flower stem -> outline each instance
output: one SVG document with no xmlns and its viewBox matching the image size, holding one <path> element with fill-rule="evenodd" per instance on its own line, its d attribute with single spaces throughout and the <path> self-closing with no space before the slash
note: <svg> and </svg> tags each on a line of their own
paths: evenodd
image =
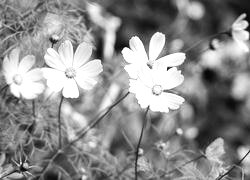
<svg viewBox="0 0 250 180">
<path fill-rule="evenodd" d="M 210 41 L 217 37 L 217 36 L 224 35 L 228 35 L 228 31 L 224 31 L 226 32 L 222 32 L 211 35 L 206 37 L 195 43 L 194 44 L 183 51 L 185 53 L 189 52 L 191 50 L 199 45 L 204 41 L 206 40 L 210 40 Z"/>
<path fill-rule="evenodd" d="M 144 115 L 142 128 L 139 139 L 136 149 L 135 160 L 135 180 L 137 180 L 138 177 L 137 168 L 139 154 L 139 150 L 143 135 L 145 127 L 146 127 L 147 119 L 147 114 L 149 110 L 149 105 L 146 110 Z"/>
<path fill-rule="evenodd" d="M 62 95 L 61 98 L 59 105 L 58 114 L 58 126 L 59 136 L 58 137 L 59 149 L 61 149 L 62 145 L 61 138 L 62 140 L 61 135 L 61 109 L 64 98 Z"/>
<path fill-rule="evenodd" d="M 35 120 L 36 116 L 36 109 L 35 100 L 32 100 L 32 114 Z"/>
<path fill-rule="evenodd" d="M 0 95 L 9 85 L 8 84 L 6 85 L 0 89 Z"/>
<path fill-rule="evenodd" d="M 129 93 L 128 91 L 125 95 L 118 100 L 112 105 L 109 107 L 105 113 L 95 120 L 90 122 L 92 122 L 92 123 L 83 129 L 81 134 L 74 140 L 67 144 L 63 149 L 65 149 L 69 147 L 78 141 L 83 137 L 84 137 L 86 133 L 100 122 L 110 111 L 124 99 L 129 95 Z"/>
<path fill-rule="evenodd" d="M 236 166 L 232 166 L 229 170 L 217 178 L 216 180 L 221 180 L 222 179 L 230 173 Z M 237 166 L 241 164 L 244 160 L 250 153 L 250 149 L 245 155 L 245 156 L 240 159 L 236 164 Z"/>
</svg>

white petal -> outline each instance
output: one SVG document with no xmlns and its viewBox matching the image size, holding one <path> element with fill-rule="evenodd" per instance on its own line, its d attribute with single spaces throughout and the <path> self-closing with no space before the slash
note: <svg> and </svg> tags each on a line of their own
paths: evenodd
<svg viewBox="0 0 250 180">
<path fill-rule="evenodd" d="M 20 93 L 19 86 L 13 83 L 13 84 L 10 85 L 10 90 L 12 94 L 18 98 L 20 98 Z"/>
<path fill-rule="evenodd" d="M 184 102 L 184 98 L 183 98 L 180 96 L 170 93 L 162 93 L 162 94 L 158 96 L 154 96 L 151 101 L 150 108 L 152 111 L 169 112 L 169 109 L 174 110 L 178 109 L 183 102 Z"/>
<path fill-rule="evenodd" d="M 232 34 L 233 38 L 241 41 L 245 41 L 249 40 L 249 32 L 244 30 L 240 30 L 242 31 L 233 31 Z"/>
<path fill-rule="evenodd" d="M 138 81 L 140 81 L 146 86 L 150 88 L 154 87 L 152 86 L 155 85 L 153 79 L 153 73 L 154 73 L 152 69 L 151 70 L 148 66 L 143 66 L 145 67 L 141 67 L 139 70 L 138 77 Z"/>
<path fill-rule="evenodd" d="M 184 77 L 181 73 L 181 71 L 178 71 L 176 67 L 174 67 L 166 71 L 154 71 L 153 78 L 154 83 L 162 86 L 164 90 L 168 90 L 174 88 L 178 86 L 184 81 Z"/>
<path fill-rule="evenodd" d="M 75 98 L 79 97 L 79 92 L 78 87 L 74 79 L 67 79 L 64 84 L 64 85 L 62 93 L 65 98 Z"/>
<path fill-rule="evenodd" d="M 137 61 L 141 62 L 142 63 L 146 63 L 148 62 L 148 58 L 143 44 L 140 39 L 136 36 L 135 36 L 131 38 L 129 42 L 130 47 L 132 51 L 136 54 Z"/>
<path fill-rule="evenodd" d="M 44 85 L 42 83 L 34 82 L 35 83 L 31 82 L 28 81 L 21 84 L 23 85 L 20 86 L 20 90 L 21 96 L 25 99 L 31 99 L 38 98 L 36 97 L 40 94 L 44 91 Z"/>
<path fill-rule="evenodd" d="M 96 84 L 97 82 L 97 77 L 93 77 L 81 76 L 77 75 L 75 78 L 75 79 L 77 83 L 82 89 L 89 90 L 93 88 Z"/>
<path fill-rule="evenodd" d="M 82 68 L 77 69 L 77 74 L 81 74 L 79 75 L 84 76 L 91 77 L 96 76 L 102 72 L 103 70 L 103 69 L 102 65 L 101 60 L 96 60 L 98 59 L 94 60 L 93 60 L 87 63 L 81 67 Z"/>
<path fill-rule="evenodd" d="M 53 48 L 48 48 L 46 53 L 44 57 L 45 61 L 48 66 L 58 70 L 64 71 L 66 69 L 66 65 L 64 64 L 59 55 Z"/>
<path fill-rule="evenodd" d="M 92 46 L 87 43 L 84 42 L 82 43 L 78 46 L 74 55 L 74 58 L 73 67 L 78 68 L 85 64 L 89 59 L 92 53 Z"/>
<path fill-rule="evenodd" d="M 161 33 L 157 32 L 152 36 L 152 37 L 150 41 L 149 48 L 149 60 L 151 61 L 155 61 L 157 59 L 161 52 L 165 44 L 165 35 Z"/>
<path fill-rule="evenodd" d="M 125 65 L 124 69 L 125 69 L 128 74 L 130 78 L 135 79 L 137 79 L 138 75 L 138 66 L 134 64 L 128 64 L 130 65 Z"/>
<path fill-rule="evenodd" d="M 246 29 L 249 25 L 249 23 L 245 20 L 241 20 L 243 21 L 239 21 L 238 23 L 233 24 L 232 29 L 235 30 L 242 30 Z"/>
<path fill-rule="evenodd" d="M 247 17 L 246 13 L 241 14 L 235 21 L 234 20 L 233 26 L 241 21 Z"/>
<path fill-rule="evenodd" d="M 184 61 L 186 57 L 185 54 L 186 53 L 175 53 L 168 55 L 161 58 L 155 61 L 154 64 L 153 68 L 156 69 L 160 69 L 167 70 L 168 67 L 172 67 L 181 65 Z"/>
<path fill-rule="evenodd" d="M 47 78 L 47 85 L 51 90 L 55 92 L 58 92 L 63 89 L 64 83 L 67 79 L 64 73 L 64 72 L 54 69 L 50 68 L 42 68 L 43 75 L 46 80 Z"/>
<path fill-rule="evenodd" d="M 121 51 L 121 52 L 123 56 L 123 57 L 127 63 L 138 63 L 136 62 L 140 60 L 137 59 L 137 55 L 130 49 L 126 47 Z"/>
<path fill-rule="evenodd" d="M 58 52 L 61 58 L 61 59 L 66 66 L 67 67 L 72 67 L 73 65 L 73 47 L 70 41 L 68 40 L 67 40 L 63 43 L 62 43 L 58 49 Z"/>
<path fill-rule="evenodd" d="M 30 70 L 35 63 L 35 56 L 31 55 L 28 55 L 24 57 L 20 62 L 18 68 L 18 74 L 24 75 L 24 74 Z"/>
<path fill-rule="evenodd" d="M 152 96 L 153 96 L 151 88 L 149 88 L 142 83 L 141 81 L 135 80 L 135 82 L 130 81 L 130 92 L 135 92 L 135 95 L 137 99 L 139 104 L 140 104 L 141 108 L 147 108 L 150 104 Z"/>
<path fill-rule="evenodd" d="M 25 74 L 24 78 L 29 80 L 30 81 L 34 81 L 32 82 L 37 81 L 38 81 L 42 80 L 43 76 L 42 70 L 40 68 L 37 68 L 33 69 Z"/>
<path fill-rule="evenodd" d="M 20 49 L 18 48 L 13 49 L 10 53 L 9 58 L 9 59 L 12 64 L 13 67 L 15 67 L 15 70 L 17 68 L 19 63 L 19 59 Z"/>
<path fill-rule="evenodd" d="M 249 52 L 249 48 L 246 43 L 237 39 L 235 39 L 235 41 L 243 51 L 248 52 Z"/>
<path fill-rule="evenodd" d="M 17 67 L 14 67 L 12 63 L 10 62 L 8 57 L 6 55 L 3 61 L 3 74 L 6 80 L 7 84 L 11 84 L 13 82 L 13 78 L 17 71 Z"/>
</svg>

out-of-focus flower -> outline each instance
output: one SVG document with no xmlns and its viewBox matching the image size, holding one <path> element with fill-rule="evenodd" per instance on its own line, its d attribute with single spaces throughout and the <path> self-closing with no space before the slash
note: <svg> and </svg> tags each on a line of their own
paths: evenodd
<svg viewBox="0 0 250 180">
<path fill-rule="evenodd" d="M 179 12 L 185 15 L 189 18 L 194 20 L 198 20 L 202 18 L 203 17 L 205 13 L 205 9 L 203 4 L 201 2 L 197 1 L 181 0 L 174 0 L 173 2 L 176 6 L 178 8 Z"/>
<path fill-rule="evenodd" d="M 184 134 L 185 138 L 190 139 L 194 139 L 198 136 L 199 132 L 199 129 L 196 127 L 190 127 L 186 129 L 185 128 Z"/>
<path fill-rule="evenodd" d="M 65 98 L 75 98 L 79 97 L 79 92 L 78 85 L 83 89 L 88 90 L 92 89 L 97 82 L 97 75 L 102 72 L 103 68 L 100 60 L 93 60 L 87 63 L 92 53 L 92 46 L 84 42 L 80 44 L 76 50 L 75 55 L 73 52 L 73 47 L 70 41 L 66 40 L 65 42 L 61 44 L 57 52 L 52 48 L 47 49 L 47 51 L 44 57 L 46 64 L 51 68 L 42 68 L 43 74 L 47 80 L 47 84 L 49 88 L 51 88 L 54 92 L 58 92 L 62 90 L 62 93 Z"/>
<path fill-rule="evenodd" d="M 247 15 L 244 13 L 245 14 L 241 14 L 234 22 L 231 27 L 231 34 L 234 41 L 238 43 L 238 44 L 244 51 L 249 52 L 249 47 L 247 46 L 245 41 L 249 40 L 249 32 L 245 30 L 248 26 L 249 24 L 245 19 Z"/>
<path fill-rule="evenodd" d="M 241 99 L 241 100 L 245 98 L 250 95 L 249 91 L 250 87 L 250 75 L 247 73 L 239 73 L 241 74 L 237 74 L 233 81 L 232 89 L 231 92 L 234 98 L 235 97 L 237 99 Z"/>
<path fill-rule="evenodd" d="M 184 78 L 180 71 L 179 72 L 175 66 L 167 71 L 160 69 L 150 69 L 146 67 L 140 70 L 138 74 L 138 80 L 130 79 L 130 85 L 129 92 L 134 93 L 141 107 L 144 108 L 149 107 L 153 111 L 165 112 L 169 112 L 169 108 L 173 110 L 178 109 L 180 105 L 184 102 L 184 98 L 175 94 L 169 92 L 167 91 L 179 86 L 183 82 Z"/>
<path fill-rule="evenodd" d="M 44 19 L 43 24 L 43 29 L 45 30 L 42 32 L 52 40 L 54 41 L 58 41 L 63 37 L 65 30 L 65 26 L 64 21 L 62 17 L 56 14 L 51 13 L 47 13 Z"/>
<path fill-rule="evenodd" d="M 164 46 L 165 42 L 165 35 L 161 33 L 157 32 L 156 32 L 152 37 L 150 41 L 149 48 L 149 57 L 146 52 L 143 44 L 140 39 L 136 36 L 132 37 L 129 42 L 130 49 L 126 47 L 122 50 L 122 54 L 127 63 L 130 63 L 123 68 L 127 71 L 131 79 L 137 79 L 139 69 L 144 66 L 147 66 L 153 69 L 160 69 L 167 70 L 168 67 L 173 67 L 181 65 L 184 62 L 185 58 L 185 54 L 183 53 L 174 53 L 157 59 L 161 52 Z"/>
<path fill-rule="evenodd" d="M 112 58 L 114 51 L 114 47 L 116 39 L 116 32 L 120 26 L 121 24 L 121 19 L 106 12 L 99 4 L 95 3 L 87 3 L 87 4 L 86 8 L 91 20 L 96 24 L 101 27 L 104 31 L 104 47 L 103 54 L 105 59 L 109 59 Z"/>
<path fill-rule="evenodd" d="M 34 99 L 35 98 L 44 91 L 44 85 L 41 81 L 43 77 L 42 73 L 40 68 L 36 68 L 31 70 L 32 67 L 35 63 L 35 58 L 33 55 L 29 55 L 25 56 L 19 63 L 19 59 L 20 49 L 15 49 L 13 50 L 12 50 L 9 56 L 5 56 L 3 63 L 3 73 L 7 83 L 10 87 L 10 90 L 12 94 L 18 98 L 30 99 Z"/>
</svg>

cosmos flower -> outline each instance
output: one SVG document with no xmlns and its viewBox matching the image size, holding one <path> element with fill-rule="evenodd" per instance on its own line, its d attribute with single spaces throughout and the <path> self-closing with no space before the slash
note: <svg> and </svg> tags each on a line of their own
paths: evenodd
<svg viewBox="0 0 250 180">
<path fill-rule="evenodd" d="M 183 53 L 174 53 L 157 59 L 159 56 L 164 46 L 165 42 L 165 35 L 161 33 L 157 32 L 152 36 L 152 37 L 150 41 L 149 48 L 149 57 L 146 52 L 143 44 L 140 39 L 136 36 L 132 37 L 129 42 L 130 49 L 126 47 L 122 50 L 122 54 L 125 60 L 129 64 L 124 67 L 127 72 L 128 73 L 130 78 L 135 79 L 137 79 L 139 69 L 143 66 L 148 66 L 153 69 L 162 69 L 167 70 L 168 67 L 171 67 L 178 66 L 184 62 L 185 58 L 185 54 Z"/>
<path fill-rule="evenodd" d="M 15 49 L 11 51 L 10 55 L 5 57 L 3 63 L 3 73 L 7 83 L 10 87 L 10 90 L 12 94 L 18 98 L 31 99 L 33 99 L 43 92 L 44 88 L 44 86 L 42 82 L 41 81 L 43 78 L 40 68 L 36 68 L 31 70 L 32 67 L 35 63 L 35 58 L 33 55 L 29 55 L 25 56 L 19 63 L 19 57 L 20 51 L 19 49 Z"/>
<path fill-rule="evenodd" d="M 62 91 L 63 96 L 66 98 L 75 98 L 79 97 L 79 92 L 78 85 L 83 89 L 88 90 L 92 89 L 97 82 L 97 75 L 102 72 L 103 68 L 100 60 L 93 60 L 87 63 L 92 53 L 92 47 L 88 44 L 84 42 L 80 44 L 73 54 L 73 47 L 70 41 L 66 40 L 65 42 L 61 44 L 57 52 L 52 48 L 48 48 L 46 53 L 44 57 L 45 61 L 49 68 L 43 68 L 43 75 L 47 81 L 47 85 L 52 91 L 57 92 Z"/>
<path fill-rule="evenodd" d="M 150 69 L 146 67 L 140 70 L 138 74 L 138 79 L 130 79 L 130 84 L 129 92 L 134 93 L 141 107 L 144 108 L 149 107 L 153 111 L 165 112 L 169 112 L 169 109 L 175 110 L 179 108 L 180 105 L 184 102 L 184 98 L 168 91 L 178 86 L 183 82 L 184 78 L 180 71 L 178 71 L 176 67 L 174 67 L 166 71 L 162 69 Z"/>
<path fill-rule="evenodd" d="M 245 42 L 245 41 L 249 40 L 249 32 L 245 30 L 248 26 L 249 24 L 245 19 L 247 15 L 244 13 L 245 14 L 241 14 L 234 22 L 231 27 L 231 33 L 232 37 L 234 40 L 244 51 L 249 52 L 249 49 Z"/>
</svg>

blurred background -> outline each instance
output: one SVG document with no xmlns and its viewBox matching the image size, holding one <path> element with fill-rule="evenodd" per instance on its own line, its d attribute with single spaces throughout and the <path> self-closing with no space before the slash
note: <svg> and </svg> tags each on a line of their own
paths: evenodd
<svg viewBox="0 0 250 180">
<path fill-rule="evenodd" d="M 185 78 L 184 83 L 175 90 L 186 99 L 180 109 L 167 114 L 161 113 L 149 112 L 149 119 L 142 143 L 142 147 L 147 157 L 158 168 L 162 161 L 153 148 L 160 142 L 170 142 L 171 146 L 167 151 L 171 153 L 179 149 L 191 149 L 196 152 L 203 151 L 216 137 L 221 137 L 225 140 L 228 165 L 243 157 L 250 147 L 250 72 L 249 53 L 245 53 L 229 36 L 219 35 L 214 38 L 208 38 L 212 35 L 229 30 L 232 24 L 239 15 L 243 13 L 250 14 L 250 2 L 246 0 L 123 0 L 103 0 L 87 2 L 82 0 L 76 0 L 64 5 L 45 6 L 37 7 L 27 0 L 22 0 L 13 7 L 18 7 L 24 12 L 27 8 L 38 10 L 43 15 L 35 18 L 38 23 L 34 25 L 33 19 L 29 21 L 31 26 L 38 26 L 27 34 L 11 37 L 6 40 L 6 34 L 14 34 L 5 28 L 7 21 L 2 22 L 1 45 L 1 59 L 8 53 L 11 48 L 21 44 L 23 51 L 36 54 L 38 61 L 37 66 L 43 64 L 44 50 L 50 46 L 50 30 L 51 22 L 60 22 L 63 26 L 59 34 L 63 31 L 64 35 L 59 41 L 66 39 L 71 39 L 75 47 L 82 41 L 92 43 L 95 48 L 95 53 L 92 58 L 102 59 L 104 69 L 100 82 L 95 89 L 89 92 L 82 92 L 81 98 L 74 100 L 68 100 L 63 106 L 64 119 L 73 121 L 65 121 L 65 129 L 69 139 L 75 136 L 76 132 L 90 122 L 98 113 L 102 112 L 123 94 L 128 91 L 128 76 L 123 68 L 125 63 L 120 51 L 125 47 L 129 47 L 129 39 L 133 36 L 138 36 L 144 44 L 147 52 L 151 36 L 157 31 L 166 34 L 166 43 L 161 56 L 176 52 L 186 52 L 186 60 L 180 68 Z M 87 146 L 94 149 L 98 146 L 106 150 L 123 162 L 135 149 L 141 129 L 144 111 L 140 108 L 134 96 L 131 94 L 118 105 L 90 134 Z M 250 175 L 250 156 L 243 163 L 245 173 Z M 14 18 L 6 13 L 6 7 L 1 6 L 4 13 L 1 13 L 2 19 Z M 61 17 L 68 17 L 60 19 L 48 16 L 47 12 L 57 14 Z M 16 3 L 10 1 L 8 3 L 12 5 Z M 58 101 L 54 96 L 54 104 Z M 63 4 L 67 1 L 57 1 Z M 60 43 L 54 45 L 57 49 Z M 71 6 L 75 10 L 70 12 Z M 57 27 L 58 23 L 51 23 Z M 53 105 L 55 111 L 57 105 Z"/>
</svg>

